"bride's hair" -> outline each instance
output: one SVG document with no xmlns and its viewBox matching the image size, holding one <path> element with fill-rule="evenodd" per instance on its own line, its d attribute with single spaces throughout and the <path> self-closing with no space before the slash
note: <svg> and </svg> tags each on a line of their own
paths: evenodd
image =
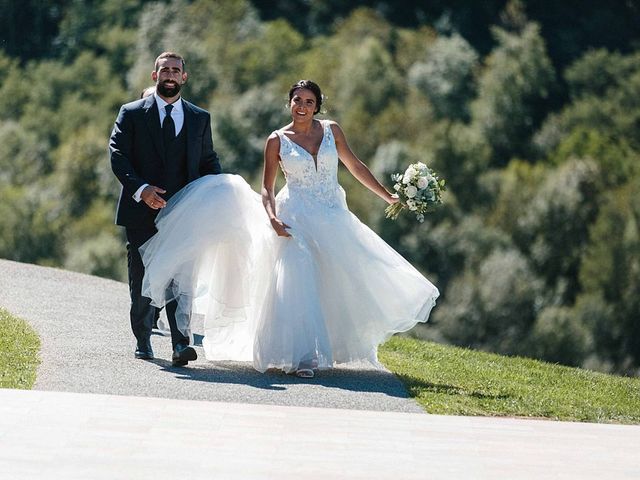
<svg viewBox="0 0 640 480">
<path fill-rule="evenodd" d="M 299 80 L 296 84 L 292 85 L 288 95 L 289 101 L 289 105 L 296 90 L 303 88 L 311 91 L 315 95 L 316 99 L 316 108 L 314 114 L 320 113 L 324 97 L 320 88 L 316 83 L 310 80 Z"/>
</svg>

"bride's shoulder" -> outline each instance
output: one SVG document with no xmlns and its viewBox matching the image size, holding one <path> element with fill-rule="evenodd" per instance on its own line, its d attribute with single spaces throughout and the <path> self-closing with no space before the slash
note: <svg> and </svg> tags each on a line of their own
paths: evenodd
<svg viewBox="0 0 640 480">
<path fill-rule="evenodd" d="M 267 149 L 276 148 L 274 149 L 279 149 L 280 145 L 280 138 L 282 134 L 282 130 L 275 130 L 267 137 L 265 148 Z"/>
<path fill-rule="evenodd" d="M 338 135 L 342 133 L 342 130 L 340 126 L 336 121 L 328 119 L 324 120 L 321 120 L 322 124 L 326 127 L 324 128 L 330 128 L 330 129 L 334 135 L 338 134 Z"/>
<path fill-rule="evenodd" d="M 268 136 L 268 140 L 274 139 L 278 139 L 282 134 L 281 130 L 275 130 L 271 132 L 272 133 Z"/>
<path fill-rule="evenodd" d="M 276 130 L 272 131 L 267 140 L 267 142 L 274 142 L 279 143 L 281 138 L 285 135 L 285 132 L 291 127 L 291 123 L 286 125 Z"/>
</svg>

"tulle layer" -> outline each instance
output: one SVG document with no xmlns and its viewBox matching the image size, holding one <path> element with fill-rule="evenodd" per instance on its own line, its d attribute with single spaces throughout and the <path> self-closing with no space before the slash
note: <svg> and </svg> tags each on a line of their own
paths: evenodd
<svg viewBox="0 0 640 480">
<path fill-rule="evenodd" d="M 264 292 L 262 275 L 266 274 L 273 260 L 268 257 L 274 237 L 259 195 L 238 175 L 222 174 L 205 176 L 191 183 L 175 195 L 155 221 L 159 232 L 140 248 L 145 267 L 142 294 L 152 299 L 154 305 L 161 306 L 174 299 L 178 300 L 177 325 L 184 334 L 189 335 L 190 318 L 195 315 L 204 316 L 206 329 L 203 345 L 209 358 L 215 360 L 229 359 L 251 361 L 257 314 L 253 310 L 260 305 Z"/>
<path fill-rule="evenodd" d="M 147 269 L 142 293 L 158 305 L 177 297 L 179 302 L 179 325 L 187 330 L 189 315 L 204 315 L 205 335 L 203 345 L 208 359 L 251 360 L 258 371 L 276 368 L 289 372 L 301 367 L 327 368 L 337 363 L 365 360 L 377 365 L 377 347 L 394 333 L 408 330 L 418 322 L 426 322 L 439 291 L 411 265 L 347 209 L 342 190 L 330 192 L 327 201 L 309 199 L 304 192 L 284 188 L 277 197 L 278 216 L 291 227 L 292 239 L 277 237 L 268 222 L 260 198 L 240 177 L 233 175 L 207 176 L 192 183 L 172 199 L 157 221 L 159 233 L 143 246 L 143 260 Z"/>
</svg>

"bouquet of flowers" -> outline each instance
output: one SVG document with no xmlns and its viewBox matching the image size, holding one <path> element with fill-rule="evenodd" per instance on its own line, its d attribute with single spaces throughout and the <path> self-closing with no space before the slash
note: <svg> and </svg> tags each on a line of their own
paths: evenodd
<svg viewBox="0 0 640 480">
<path fill-rule="evenodd" d="M 395 195 L 400 201 L 392 205 L 390 205 L 385 209 L 386 217 L 395 220 L 403 209 L 407 208 L 409 211 L 415 212 L 417 220 L 422 223 L 424 220 L 424 214 L 433 210 L 437 205 L 442 204 L 442 193 L 445 189 L 445 180 L 439 178 L 437 174 L 423 163 L 419 162 L 414 164 L 409 165 L 403 174 L 397 173 L 391 175 L 392 180 L 396 183 L 394 185 Z"/>
</svg>

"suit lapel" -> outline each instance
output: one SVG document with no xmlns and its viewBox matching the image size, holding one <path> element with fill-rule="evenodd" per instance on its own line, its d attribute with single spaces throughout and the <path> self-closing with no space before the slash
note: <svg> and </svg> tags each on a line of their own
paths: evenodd
<svg viewBox="0 0 640 480">
<path fill-rule="evenodd" d="M 197 130 L 196 126 L 197 122 L 197 113 L 191 106 L 189 102 L 182 100 L 183 104 L 184 120 L 184 124 L 183 128 L 186 128 L 187 142 L 187 158 L 188 170 L 192 172 L 193 166 L 197 167 L 199 160 L 198 155 L 196 155 L 195 148 L 197 144 Z"/>
<path fill-rule="evenodd" d="M 159 115 L 158 108 L 153 95 L 150 95 L 144 105 L 145 112 L 145 120 L 154 145 L 160 157 L 164 160 L 165 155 L 163 142 L 162 139 L 162 132 L 159 120 Z"/>
</svg>

